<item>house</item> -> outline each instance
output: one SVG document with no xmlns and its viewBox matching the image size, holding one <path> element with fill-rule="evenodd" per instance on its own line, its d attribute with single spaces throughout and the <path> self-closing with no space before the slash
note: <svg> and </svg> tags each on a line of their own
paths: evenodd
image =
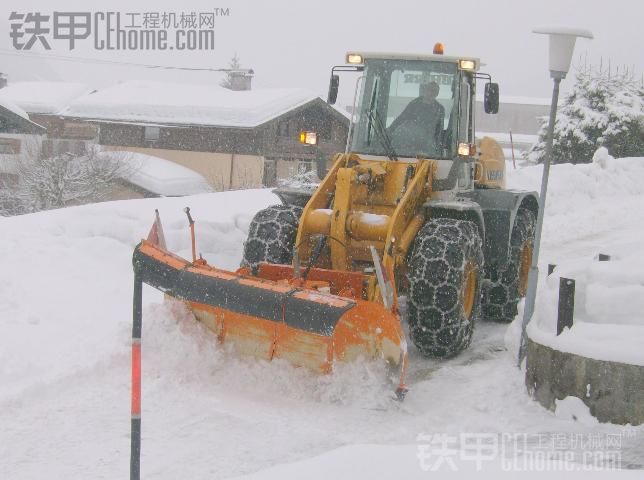
<svg viewBox="0 0 644 480">
<path fill-rule="evenodd" d="M 129 81 L 85 95 L 74 100 L 59 114 L 65 123 L 71 125 L 92 125 L 98 131 L 98 142 L 104 150 L 123 150 L 150 155 L 175 162 L 200 174 L 217 190 L 274 185 L 278 179 L 313 168 L 314 161 L 318 155 L 327 157 L 344 150 L 349 122 L 348 116 L 330 106 L 315 94 L 303 89 L 282 88 L 235 91 L 208 84 L 185 84 L 139 81 Z M 316 147 L 299 144 L 298 135 L 301 130 L 315 130 L 318 134 L 319 141 Z"/>
<path fill-rule="evenodd" d="M 16 174 L 20 161 L 39 152 L 46 132 L 44 127 L 30 120 L 29 115 L 20 107 L 0 96 L 0 181 L 4 183 L 13 181 Z"/>
<path fill-rule="evenodd" d="M 65 121 L 59 114 L 72 100 L 91 91 L 89 87 L 82 83 L 39 81 L 26 81 L 22 82 L 10 83 L 0 89 L 0 98 L 18 106 L 29 115 L 31 120 L 47 129 L 47 138 L 42 141 L 42 150 L 45 155 L 55 155 L 65 153 L 82 154 L 86 152 L 88 144 L 95 143 L 97 136 L 97 131 L 95 127 L 86 123 L 76 124 Z"/>
<path fill-rule="evenodd" d="M 499 112 L 493 115 L 485 113 L 482 98 L 477 99 L 476 114 L 477 136 L 490 136 L 496 139 L 506 151 L 513 146 L 516 152 L 527 151 L 537 140 L 543 117 L 547 117 L 549 113 L 550 103 L 549 99 L 525 97 L 502 96 L 500 99 Z M 512 132 L 512 139 L 509 137 Z"/>
</svg>

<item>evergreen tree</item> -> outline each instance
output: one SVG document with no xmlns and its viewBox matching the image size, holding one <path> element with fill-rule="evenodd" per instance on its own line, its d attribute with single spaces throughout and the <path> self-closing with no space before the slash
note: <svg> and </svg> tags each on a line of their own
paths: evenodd
<svg viewBox="0 0 644 480">
<path fill-rule="evenodd" d="M 553 141 L 553 163 L 586 163 L 591 161 L 594 153 L 600 147 L 606 147 L 609 153 L 615 157 L 644 156 L 644 87 L 628 73 L 616 74 L 609 71 L 590 71 L 578 72 L 573 89 L 558 108 Z M 528 153 L 528 159 L 541 163 L 545 157 L 547 129 L 547 118 L 539 133 L 539 140 Z"/>
<path fill-rule="evenodd" d="M 225 87 L 223 88 L 231 89 L 233 85 L 233 72 L 241 70 L 240 60 L 236 52 L 229 63 L 229 71 L 227 71 L 225 76 L 220 83 L 220 86 Z"/>
</svg>

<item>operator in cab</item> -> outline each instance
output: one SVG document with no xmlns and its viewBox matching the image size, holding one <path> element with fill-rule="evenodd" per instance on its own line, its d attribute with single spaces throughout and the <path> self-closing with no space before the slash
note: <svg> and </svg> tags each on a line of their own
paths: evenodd
<svg viewBox="0 0 644 480">
<path fill-rule="evenodd" d="M 441 147 L 441 141 L 444 125 L 445 109 L 436 99 L 439 94 L 440 86 L 435 81 L 419 84 L 419 96 L 408 104 L 402 112 L 391 124 L 387 129 L 394 148 L 402 148 L 415 151 L 425 155 L 439 154 Z"/>
</svg>

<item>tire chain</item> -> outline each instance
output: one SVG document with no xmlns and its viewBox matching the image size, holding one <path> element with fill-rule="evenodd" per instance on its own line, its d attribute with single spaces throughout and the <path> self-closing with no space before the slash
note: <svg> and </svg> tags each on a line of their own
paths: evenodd
<svg viewBox="0 0 644 480">
<path fill-rule="evenodd" d="M 431 220 L 423 226 L 417 235 L 409 260 L 408 271 L 409 290 L 408 299 L 409 322 L 411 338 L 424 355 L 443 358 L 453 356 L 469 346 L 472 336 L 474 319 L 479 315 L 480 297 L 480 278 L 477 282 L 474 307 L 469 320 L 465 316 L 461 296 L 464 269 L 468 260 L 473 261 L 481 272 L 483 264 L 482 243 L 477 227 L 473 222 L 443 218 Z"/>
<path fill-rule="evenodd" d="M 261 262 L 266 262 L 280 264 L 290 264 L 293 256 L 293 249 L 298 227 L 299 220 L 303 209 L 297 206 L 287 205 L 272 205 L 258 212 L 254 217 L 251 222 L 247 239 L 244 244 L 244 250 L 241 265 L 254 268 Z"/>
<path fill-rule="evenodd" d="M 520 299 L 519 288 L 520 278 L 521 250 L 525 242 L 530 240 L 534 242 L 536 226 L 536 220 L 533 212 L 526 209 L 520 209 L 517 214 L 511 237 L 508 264 L 507 268 L 501 271 L 492 266 L 485 270 L 485 285 L 483 290 L 482 309 L 484 318 L 502 322 L 511 322 L 518 313 L 517 306 Z"/>
</svg>

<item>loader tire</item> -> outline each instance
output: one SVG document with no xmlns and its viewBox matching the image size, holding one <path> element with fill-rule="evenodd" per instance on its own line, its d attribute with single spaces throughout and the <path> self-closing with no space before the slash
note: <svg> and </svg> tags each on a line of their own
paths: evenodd
<svg viewBox="0 0 644 480">
<path fill-rule="evenodd" d="M 303 209 L 297 206 L 287 205 L 273 205 L 258 212 L 254 217 L 249 227 L 248 237 L 244 244 L 244 250 L 241 265 L 250 267 L 254 269 L 259 263 L 264 262 L 279 264 L 288 264 L 292 263 L 294 244 L 298 228 L 299 219 Z"/>
<path fill-rule="evenodd" d="M 470 345 L 474 323 L 480 311 L 480 294 L 483 264 L 482 241 L 477 227 L 473 222 L 446 218 L 436 218 L 426 223 L 418 233 L 408 260 L 408 321 L 411 339 L 423 355 L 431 357 L 446 358 L 456 355 Z"/>
<path fill-rule="evenodd" d="M 485 319 L 500 322 L 511 322 L 518 313 L 517 306 L 520 299 L 526 295 L 528 274 L 531 265 L 536 227 L 536 217 L 532 211 L 525 209 L 520 209 L 517 213 L 510 240 L 510 247 L 507 268 L 503 269 L 495 266 L 486 267 L 482 303 L 482 314 Z"/>
</svg>

